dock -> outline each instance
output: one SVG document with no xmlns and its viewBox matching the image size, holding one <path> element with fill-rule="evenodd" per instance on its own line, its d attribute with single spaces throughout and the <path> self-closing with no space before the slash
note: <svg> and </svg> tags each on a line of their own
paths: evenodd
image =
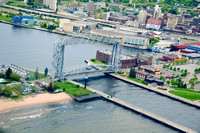
<svg viewBox="0 0 200 133">
<path fill-rule="evenodd" d="M 120 106 L 130 110 L 136 112 L 145 116 L 151 119 L 156 121 L 157 122 L 165 125 L 181 132 L 190 133 L 197 133 L 197 132 L 192 130 L 188 128 L 173 122 L 161 117 L 149 112 L 144 110 L 140 108 L 125 102 L 121 100 L 106 94 L 102 92 L 89 87 L 87 87 L 87 89 L 96 93 L 100 95 L 106 100 L 116 104 Z M 68 80 L 68 82 L 70 82 L 74 84 L 79 85 L 83 87 L 83 85 L 79 83 L 72 81 Z"/>
</svg>

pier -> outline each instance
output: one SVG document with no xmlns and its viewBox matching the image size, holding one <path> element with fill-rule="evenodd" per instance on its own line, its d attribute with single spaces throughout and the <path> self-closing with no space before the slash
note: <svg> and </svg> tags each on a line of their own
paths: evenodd
<svg viewBox="0 0 200 133">
<path fill-rule="evenodd" d="M 138 107 L 132 105 L 121 100 L 106 94 L 102 92 L 89 87 L 87 87 L 87 89 L 96 93 L 100 95 L 106 100 L 116 104 L 120 106 L 130 110 L 136 112 L 145 116 L 149 118 L 165 125 L 172 128 L 177 130 L 181 132 L 190 133 L 197 133 L 197 132 L 192 130 L 188 128 L 173 122 L 166 119 L 158 116 L 154 114 L 144 110 Z M 79 85 L 83 87 L 83 85 L 79 83 L 72 81 L 68 80 L 68 82 L 70 82 L 74 84 Z"/>
</svg>

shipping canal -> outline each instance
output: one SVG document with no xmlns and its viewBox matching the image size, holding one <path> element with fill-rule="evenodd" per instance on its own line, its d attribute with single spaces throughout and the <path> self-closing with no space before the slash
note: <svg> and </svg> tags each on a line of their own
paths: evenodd
<svg viewBox="0 0 200 133">
<path fill-rule="evenodd" d="M 156 122 L 146 118 L 140 115 L 103 100 L 91 101 L 93 102 L 80 103 L 73 101 L 66 103 L 39 106 L 15 110 L 0 114 L 0 127 L 12 132 L 17 132 L 24 133 L 28 132 L 32 133 L 37 132 L 87 132 L 113 132 L 117 133 L 141 132 L 141 133 L 148 132 L 177 132 Z M 108 94 L 112 95 L 120 99 L 160 116 L 197 131 L 200 131 L 199 120 L 200 122 L 200 111 L 195 108 L 159 95 L 153 92 L 148 91 L 136 86 L 128 84 L 110 77 L 105 76 L 97 78 L 89 79 L 88 84 L 89 86 Z M 0 23 L 0 64 L 15 64 L 24 67 L 34 69 L 38 66 L 40 71 L 43 71 L 45 67 L 51 68 L 53 45 L 59 36 L 58 34 L 54 34 L 42 31 L 24 28 L 14 26 Z M 90 58 L 95 58 L 96 50 L 104 50 L 108 49 L 111 50 L 112 46 L 104 44 L 96 44 L 78 45 L 74 44 L 65 48 L 65 66 L 71 66 L 83 64 L 85 59 Z M 123 48 L 123 53 L 136 55 L 138 53 L 144 52 L 142 50 Z"/>
</svg>

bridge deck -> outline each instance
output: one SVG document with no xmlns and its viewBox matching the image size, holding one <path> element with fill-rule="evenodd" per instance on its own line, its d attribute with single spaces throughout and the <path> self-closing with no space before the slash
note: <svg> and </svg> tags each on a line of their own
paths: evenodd
<svg viewBox="0 0 200 133">
<path fill-rule="evenodd" d="M 138 107 L 132 105 L 121 100 L 114 97 L 111 98 L 110 95 L 108 95 L 102 92 L 89 87 L 86 88 L 89 90 L 95 92 L 100 95 L 107 100 L 124 107 L 133 111 L 137 112 L 146 116 L 161 123 L 178 130 L 182 132 L 191 133 L 197 133 L 197 132 L 192 130 L 188 128 L 173 122 L 161 117 L 146 111 Z M 79 83 L 72 81 L 67 81 L 73 83 L 73 84 L 77 84 L 83 87 L 83 85 Z"/>
</svg>

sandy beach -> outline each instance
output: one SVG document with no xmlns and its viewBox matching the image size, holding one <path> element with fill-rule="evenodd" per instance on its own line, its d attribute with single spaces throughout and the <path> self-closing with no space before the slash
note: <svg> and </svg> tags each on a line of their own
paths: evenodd
<svg viewBox="0 0 200 133">
<path fill-rule="evenodd" d="M 24 100 L 17 101 L 9 100 L 11 101 L 6 100 L 2 100 L 1 98 L 0 102 L 0 112 L 3 112 L 15 109 L 20 108 L 28 107 L 38 105 L 49 104 L 61 102 L 68 101 L 73 99 L 72 97 L 63 92 L 62 93 L 52 94 L 49 93 L 39 94 L 32 96 L 27 96 L 22 99 Z"/>
</svg>

